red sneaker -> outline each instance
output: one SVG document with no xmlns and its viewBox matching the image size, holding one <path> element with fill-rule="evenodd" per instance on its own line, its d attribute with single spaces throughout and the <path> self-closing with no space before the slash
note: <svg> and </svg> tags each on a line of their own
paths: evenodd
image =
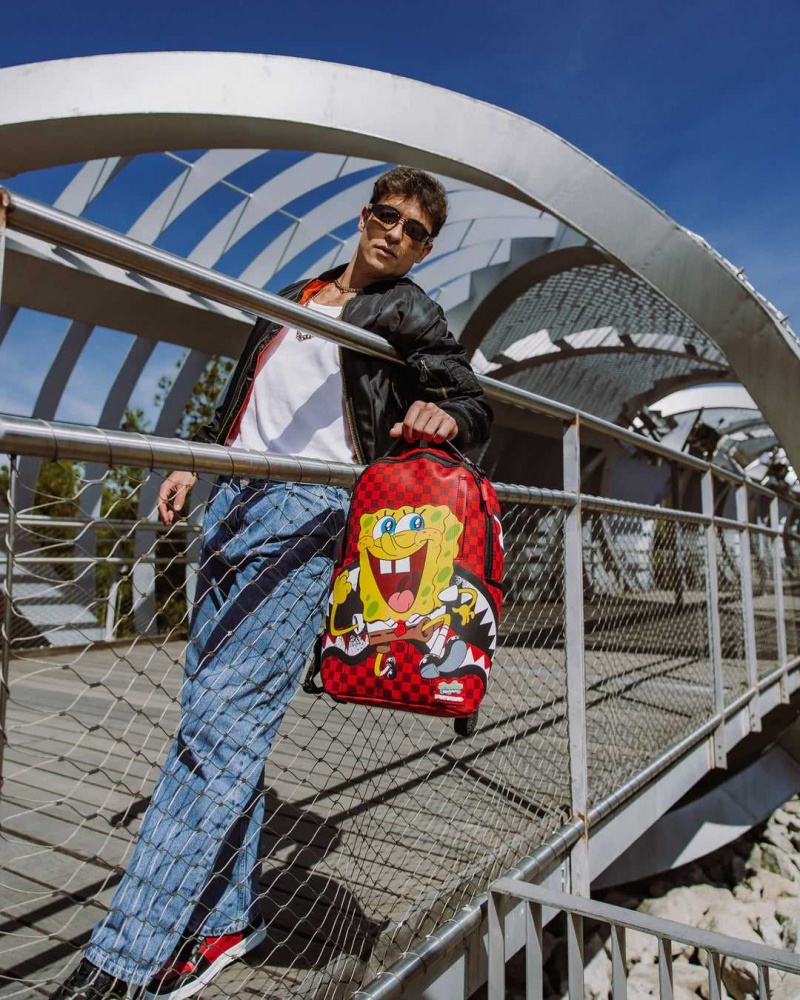
<svg viewBox="0 0 800 1000">
<path fill-rule="evenodd" d="M 198 937 L 189 939 L 179 948 L 174 956 L 145 988 L 144 997 L 156 1000 L 183 1000 L 194 995 L 207 985 L 227 966 L 261 944 L 266 937 L 267 930 L 262 921 L 248 926 L 241 931 L 217 937 Z"/>
</svg>

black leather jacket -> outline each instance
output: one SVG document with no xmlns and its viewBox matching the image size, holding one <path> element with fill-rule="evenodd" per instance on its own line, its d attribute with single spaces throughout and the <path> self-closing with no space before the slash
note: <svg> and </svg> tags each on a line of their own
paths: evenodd
<svg viewBox="0 0 800 1000">
<path fill-rule="evenodd" d="M 443 311 L 421 288 L 407 278 L 374 283 L 346 303 L 340 319 L 385 338 L 407 361 L 404 367 L 349 349 L 341 349 L 340 358 L 345 410 L 358 460 L 365 463 L 385 453 L 392 441 L 388 429 L 402 418 L 414 400 L 431 401 L 454 417 L 459 427 L 455 443 L 462 451 L 487 440 L 493 414 L 461 347 L 448 330 Z M 249 394 L 260 353 L 281 329 L 281 325 L 261 318 L 255 324 L 223 398 L 210 423 L 199 431 L 194 440 L 224 443 Z M 297 302 L 308 282 L 303 280 L 288 287 L 279 294 Z M 320 276 L 324 280 L 331 280 L 345 269 L 341 266 Z"/>
</svg>

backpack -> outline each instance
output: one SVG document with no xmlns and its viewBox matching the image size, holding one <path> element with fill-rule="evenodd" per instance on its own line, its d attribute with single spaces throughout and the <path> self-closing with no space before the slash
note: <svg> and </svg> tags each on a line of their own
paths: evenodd
<svg viewBox="0 0 800 1000">
<path fill-rule="evenodd" d="M 490 481 L 478 467 L 447 443 L 411 446 L 369 464 L 356 483 L 340 552 L 333 574 L 324 630 L 316 646 L 315 662 L 304 684 L 306 691 L 320 692 L 313 679 L 319 671 L 323 691 L 340 701 L 455 718 L 456 733 L 468 735 L 475 730 L 478 709 L 487 687 L 498 632 L 504 554 L 499 502 Z"/>
</svg>

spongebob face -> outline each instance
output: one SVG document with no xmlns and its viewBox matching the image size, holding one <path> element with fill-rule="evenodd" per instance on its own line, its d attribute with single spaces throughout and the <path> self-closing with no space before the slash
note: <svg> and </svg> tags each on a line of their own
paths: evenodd
<svg viewBox="0 0 800 1000">
<path fill-rule="evenodd" d="M 360 565 L 359 591 L 363 603 L 365 620 L 405 620 L 415 614 L 423 615 L 431 612 L 439 606 L 438 594 L 447 587 L 451 579 L 462 525 L 448 506 L 425 505 L 386 508 L 361 516 L 359 541 Z"/>
</svg>

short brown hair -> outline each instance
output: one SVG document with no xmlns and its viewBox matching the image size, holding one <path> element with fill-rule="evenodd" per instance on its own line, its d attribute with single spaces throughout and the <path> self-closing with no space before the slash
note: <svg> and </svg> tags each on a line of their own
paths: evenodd
<svg viewBox="0 0 800 1000">
<path fill-rule="evenodd" d="M 423 170 L 407 166 L 398 166 L 377 177 L 372 191 L 371 204 L 381 202 L 387 195 L 400 195 L 407 198 L 414 197 L 431 219 L 432 236 L 436 237 L 446 222 L 448 207 L 445 189 L 439 181 Z"/>
</svg>

